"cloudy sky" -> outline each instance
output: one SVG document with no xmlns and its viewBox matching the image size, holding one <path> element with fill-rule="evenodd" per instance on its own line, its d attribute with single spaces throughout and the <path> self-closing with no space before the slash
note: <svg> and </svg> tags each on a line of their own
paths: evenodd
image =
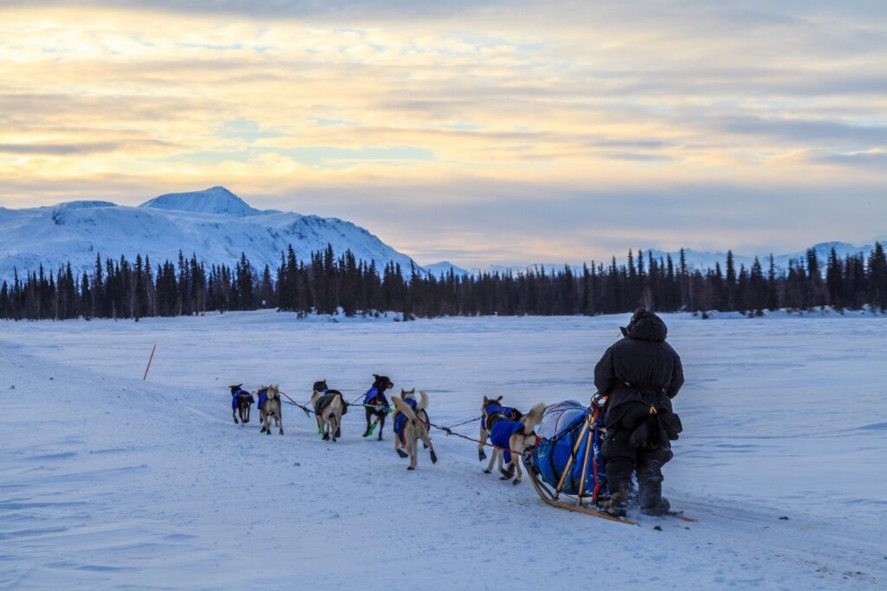
<svg viewBox="0 0 887 591">
<path fill-rule="evenodd" d="M 531 2 L 280 0 L 256 8 L 248 0 L 79 2 L 0 2 L 0 207 L 22 207 L 93 197 L 134 205 L 160 193 L 224 185 L 254 205 L 341 217 L 359 223 L 424 264 L 447 258 L 463 265 L 599 259 L 632 247 L 727 249 L 747 253 L 792 251 L 823 240 L 862 241 L 887 234 L 887 2 Z"/>
</svg>

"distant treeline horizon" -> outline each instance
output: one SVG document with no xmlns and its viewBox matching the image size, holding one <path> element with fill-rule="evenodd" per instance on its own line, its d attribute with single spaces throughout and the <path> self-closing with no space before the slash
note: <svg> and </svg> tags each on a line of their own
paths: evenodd
<svg viewBox="0 0 887 591">
<path fill-rule="evenodd" d="M 282 253 L 279 266 L 273 272 L 269 265 L 256 273 L 244 253 L 235 265 L 203 265 L 194 254 L 188 259 L 180 251 L 177 262 L 166 260 L 154 267 L 149 259 L 138 254 L 134 261 L 97 257 L 92 272 L 74 276 L 70 263 L 52 273 L 40 268 L 0 285 L 0 318 L 20 320 L 91 318 L 133 318 L 187 315 L 268 308 L 305 315 L 343 313 L 348 316 L 397 311 L 405 319 L 447 316 L 526 315 L 592 315 L 629 312 L 640 306 L 662 312 L 738 311 L 751 316 L 778 309 L 808 310 L 821 307 L 856 310 L 868 307 L 887 312 L 887 258 L 882 244 L 878 242 L 868 258 L 861 254 L 839 257 L 833 248 L 823 266 L 812 248 L 805 257 L 790 261 L 787 270 L 777 269 L 773 257 L 736 268 L 731 250 L 723 263 L 707 269 L 689 268 L 682 249 L 677 261 L 629 250 L 626 263 L 619 265 L 614 256 L 608 265 L 592 262 L 575 271 L 570 266 L 462 275 L 450 271 L 435 278 L 414 268 L 405 273 L 398 263 L 388 263 L 380 273 L 374 262 L 358 261 L 350 250 L 337 257 L 329 244 L 324 251 L 312 253 L 308 261 L 299 261 L 292 246 Z"/>
</svg>

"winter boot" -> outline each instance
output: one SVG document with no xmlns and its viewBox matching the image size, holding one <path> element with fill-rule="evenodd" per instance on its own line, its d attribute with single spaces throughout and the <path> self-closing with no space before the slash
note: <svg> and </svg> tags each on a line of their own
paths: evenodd
<svg viewBox="0 0 887 591">
<path fill-rule="evenodd" d="M 628 502 L 628 486 L 626 483 L 625 485 L 613 486 L 612 489 L 611 497 L 605 509 L 608 514 L 619 517 L 623 517 L 627 514 Z"/>
<path fill-rule="evenodd" d="M 660 496 L 657 501 L 653 504 L 642 506 L 641 510 L 645 514 L 654 516 L 663 514 L 669 512 L 670 508 L 670 503 L 668 499 Z"/>
<path fill-rule="evenodd" d="M 617 492 L 612 495 L 608 504 L 605 510 L 608 514 L 618 517 L 624 517 L 627 513 L 627 508 L 628 504 L 624 494 L 620 492 Z"/>
<path fill-rule="evenodd" d="M 662 485 L 663 477 L 661 471 L 662 463 L 657 461 L 653 461 L 638 471 L 638 503 L 643 513 L 650 515 L 658 515 L 667 512 L 670 508 L 670 504 L 668 500 L 662 497 Z"/>
</svg>

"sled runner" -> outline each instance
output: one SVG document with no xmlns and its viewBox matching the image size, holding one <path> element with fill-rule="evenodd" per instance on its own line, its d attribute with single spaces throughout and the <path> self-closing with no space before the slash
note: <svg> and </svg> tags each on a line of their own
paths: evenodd
<svg viewBox="0 0 887 591">
<path fill-rule="evenodd" d="M 609 497 L 601 445 L 602 439 L 601 427 L 602 417 L 601 409 L 597 406 L 587 407 L 575 401 L 565 401 L 546 408 L 539 430 L 539 441 L 537 445 L 524 451 L 524 463 L 528 470 L 533 487 L 542 500 L 552 506 L 627 524 L 635 524 L 632 520 L 611 515 L 600 508 Z"/>
</svg>

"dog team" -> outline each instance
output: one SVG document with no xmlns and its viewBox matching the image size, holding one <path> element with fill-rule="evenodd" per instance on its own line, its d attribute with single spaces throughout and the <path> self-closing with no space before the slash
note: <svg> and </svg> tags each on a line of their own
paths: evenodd
<svg viewBox="0 0 887 591">
<path fill-rule="evenodd" d="M 409 458 L 408 471 L 417 467 L 419 439 L 429 452 L 432 463 L 438 462 L 429 432 L 431 424 L 427 410 L 429 397 L 425 391 L 419 391 L 417 400 L 415 389 L 401 391 L 400 396 L 392 395 L 390 403 L 385 393 L 395 386 L 388 376 L 373 374 L 374 381 L 359 405 L 364 407 L 366 427 L 362 437 L 371 437 L 378 427 L 378 441 L 382 439 L 387 414 L 393 414 L 394 450 L 402 458 Z M 489 474 L 497 466 L 503 480 L 512 479 L 515 485 L 521 483 L 522 473 L 519 459 L 525 448 L 535 443 L 535 426 L 541 422 L 545 407 L 543 403 L 538 404 L 525 414 L 514 408 L 501 405 L 502 397 L 490 398 L 484 396 L 481 408 L 482 413 L 478 445 L 478 457 L 481 462 L 486 459 L 484 445 L 492 445 L 493 449 L 489 463 L 484 472 Z M 281 392 L 278 385 L 263 386 L 254 394 L 242 388 L 242 383 L 230 386 L 233 423 L 244 425 L 250 421 L 250 408 L 258 396 L 257 406 L 260 414 L 261 433 L 271 434 L 272 423 L 283 436 Z M 310 410 L 315 415 L 318 431 L 324 441 L 337 441 L 341 436 L 342 418 L 353 404 L 346 402 L 341 391 L 329 388 L 325 379 L 313 384 Z"/>
</svg>

